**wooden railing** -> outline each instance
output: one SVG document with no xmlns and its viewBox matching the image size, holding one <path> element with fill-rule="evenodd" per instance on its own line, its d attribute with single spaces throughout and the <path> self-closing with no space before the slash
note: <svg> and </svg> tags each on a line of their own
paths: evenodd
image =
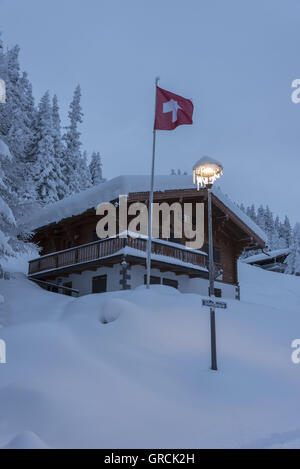
<svg viewBox="0 0 300 469">
<path fill-rule="evenodd" d="M 138 251 L 146 251 L 147 245 L 147 240 L 142 238 L 117 238 L 109 238 L 50 254 L 40 257 L 29 262 L 29 275 L 50 270 L 54 270 L 73 265 L 95 261 L 109 257 L 127 246 Z M 170 258 L 169 263 L 172 263 L 172 259 L 182 262 L 191 264 L 205 268 L 207 267 L 207 257 L 204 253 L 189 249 L 182 245 L 174 246 L 159 240 L 152 240 L 152 253 L 158 255 Z"/>
<path fill-rule="evenodd" d="M 49 291 L 56 293 L 61 293 L 66 295 L 73 296 L 77 297 L 79 294 L 79 290 L 68 287 L 58 284 L 49 282 L 34 278 L 30 278 L 30 281 L 31 280 L 39 285 L 43 288 Z"/>
</svg>

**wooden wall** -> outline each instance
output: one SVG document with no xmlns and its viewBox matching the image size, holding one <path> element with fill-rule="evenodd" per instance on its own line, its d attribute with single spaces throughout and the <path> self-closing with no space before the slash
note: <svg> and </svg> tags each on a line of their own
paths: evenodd
<svg viewBox="0 0 300 469">
<path fill-rule="evenodd" d="M 41 255 L 52 253 L 95 241 L 99 238 L 96 237 L 96 225 L 99 219 L 96 215 L 94 209 L 87 211 L 79 216 L 73 217 L 37 230 L 33 238 L 34 242 L 42 247 Z M 234 232 L 230 231 L 228 218 L 221 212 L 213 206 L 213 229 L 214 247 L 220 248 L 221 254 L 221 266 L 224 271 L 223 276 L 223 280 L 230 283 L 237 283 L 237 260 L 243 249 L 247 244 L 247 240 L 242 241 L 238 239 L 241 235 L 240 231 Z M 206 199 L 202 197 L 201 200 L 190 199 L 189 202 L 197 202 L 201 201 L 205 203 L 205 215 L 207 212 L 207 208 Z M 208 243 L 207 216 L 205 216 L 205 243 Z M 169 203 L 175 202 L 173 198 Z M 182 242 L 184 245 L 185 241 L 183 238 Z"/>
</svg>

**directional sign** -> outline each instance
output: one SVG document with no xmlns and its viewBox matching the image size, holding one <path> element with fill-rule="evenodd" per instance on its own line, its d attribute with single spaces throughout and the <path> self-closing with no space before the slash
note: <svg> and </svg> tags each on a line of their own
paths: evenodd
<svg viewBox="0 0 300 469">
<path fill-rule="evenodd" d="M 222 301 L 218 301 L 210 299 L 203 299 L 202 301 L 202 305 L 205 306 L 213 308 L 219 308 L 226 309 L 227 307 L 227 303 Z"/>
</svg>

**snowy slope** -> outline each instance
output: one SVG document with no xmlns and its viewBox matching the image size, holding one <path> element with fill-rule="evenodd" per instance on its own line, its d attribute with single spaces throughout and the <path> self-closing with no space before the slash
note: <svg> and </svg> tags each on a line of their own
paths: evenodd
<svg viewBox="0 0 300 469">
<path fill-rule="evenodd" d="M 300 437 L 299 412 L 300 365 L 291 363 L 291 341 L 300 336 L 300 278 L 268 272 L 240 263 L 242 301 L 228 301 L 228 310 L 217 312 L 219 372 L 209 370 L 209 312 L 200 305 L 201 299 L 199 295 L 183 294 L 166 286 L 153 286 L 149 292 L 142 287 L 134 291 L 90 295 L 75 299 L 43 291 L 22 276 L 10 281 L 0 280 L 0 292 L 5 298 L 1 313 L 5 327 L 0 328 L 0 337 L 7 343 L 7 364 L 0 366 L 0 447 L 102 447 L 106 448 L 143 447 L 187 447 L 294 447 L 299 445 Z"/>
</svg>

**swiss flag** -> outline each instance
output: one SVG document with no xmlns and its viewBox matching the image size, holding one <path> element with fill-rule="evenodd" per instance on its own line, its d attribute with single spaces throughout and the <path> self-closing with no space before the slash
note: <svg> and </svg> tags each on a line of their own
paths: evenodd
<svg viewBox="0 0 300 469">
<path fill-rule="evenodd" d="M 177 126 L 187 124 L 193 124 L 192 116 L 194 107 L 192 102 L 188 99 L 184 98 L 169 91 L 163 89 L 157 86 L 156 89 L 156 107 L 154 129 L 157 130 L 174 130 Z"/>
</svg>

